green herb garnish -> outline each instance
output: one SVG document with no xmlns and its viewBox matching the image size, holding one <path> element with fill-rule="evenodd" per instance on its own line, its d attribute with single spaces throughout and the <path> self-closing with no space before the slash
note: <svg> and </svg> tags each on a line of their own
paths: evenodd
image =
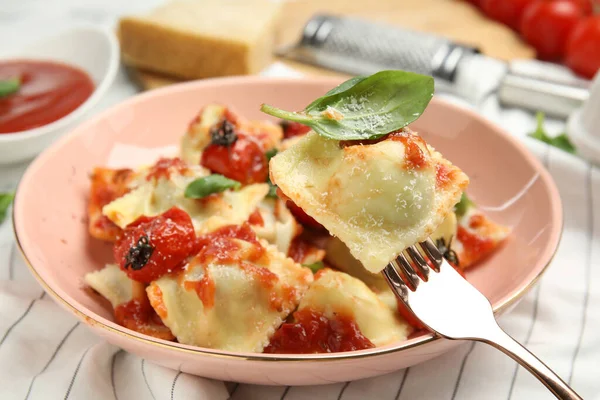
<svg viewBox="0 0 600 400">
<path fill-rule="evenodd" d="M 4 222 L 6 218 L 8 209 L 14 198 L 14 192 L 9 192 L 11 193 L 0 193 L 0 223 Z"/>
<path fill-rule="evenodd" d="M 10 79 L 8 80 L 0 80 L 0 97 L 4 97 L 14 93 L 18 91 L 21 85 L 21 83 L 19 79 Z"/>
<path fill-rule="evenodd" d="M 460 201 L 455 205 L 454 209 L 455 213 L 459 218 L 465 215 L 470 208 L 475 206 L 475 204 L 469 199 L 467 195 L 463 191 Z"/>
<path fill-rule="evenodd" d="M 314 273 L 326 267 L 322 261 L 318 261 L 310 264 L 301 264 L 305 267 L 309 268 Z"/>
<path fill-rule="evenodd" d="M 218 174 L 213 174 L 208 176 L 196 179 L 187 186 L 184 194 L 186 198 L 192 198 L 197 199 L 205 197 L 215 193 L 219 193 L 232 188 L 236 190 L 241 187 L 241 183 L 237 181 L 229 179 L 222 175 Z"/>
<path fill-rule="evenodd" d="M 271 158 L 275 156 L 278 152 L 279 151 L 275 148 L 271 148 L 273 149 L 267 150 L 265 154 L 267 161 L 268 162 L 269 162 Z"/>
<path fill-rule="evenodd" d="M 544 129 L 544 113 L 538 112 L 536 115 L 537 122 L 537 126 L 535 131 L 528 135 L 533 138 L 563 150 L 569 153 L 574 154 L 576 153 L 576 149 L 570 141 L 566 133 L 559 134 L 558 136 L 552 137 L 548 136 L 548 135 Z"/>
<path fill-rule="evenodd" d="M 404 71 L 382 71 L 368 77 L 355 77 L 341 84 L 310 104 L 302 112 L 293 112 L 285 111 L 269 105 L 263 104 L 260 111 L 283 119 L 298 122 L 309 126 L 320 135 L 334 140 L 357 140 L 376 139 L 404 127 L 415 120 L 422 114 L 432 97 L 434 90 L 434 81 L 432 77 Z"/>
</svg>

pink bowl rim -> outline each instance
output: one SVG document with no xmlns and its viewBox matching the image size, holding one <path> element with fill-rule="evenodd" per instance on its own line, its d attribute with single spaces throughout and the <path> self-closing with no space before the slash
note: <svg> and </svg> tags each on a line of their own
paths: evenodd
<svg viewBox="0 0 600 400">
<path fill-rule="evenodd" d="M 83 123 L 65 135 L 43 152 L 29 165 L 16 190 L 13 211 L 13 228 L 18 248 L 26 264 L 33 275 L 47 293 L 58 303 L 88 325 L 105 330 L 107 334 L 116 334 L 137 342 L 183 353 L 238 360 L 299 362 L 304 361 L 336 361 L 378 356 L 399 352 L 442 339 L 430 333 L 393 345 L 357 351 L 323 354 L 269 354 L 225 351 L 187 345 L 155 338 L 130 330 L 100 316 L 81 305 L 59 288 L 53 288 L 47 283 L 27 256 L 24 246 L 19 235 L 21 210 L 20 189 L 30 178 L 34 171 L 56 152 L 90 126 L 112 114 L 117 108 L 125 107 L 171 92 L 175 93 L 218 85 L 235 85 L 253 83 L 261 83 L 270 85 L 311 83 L 316 84 L 338 85 L 343 79 L 331 77 L 277 78 L 255 76 L 215 78 L 198 81 L 180 83 L 142 93 L 114 105 Z M 508 142 L 520 156 L 535 169 L 548 192 L 551 205 L 551 216 L 554 228 L 540 258 L 535 264 L 543 266 L 529 281 L 525 280 L 514 290 L 506 295 L 503 300 L 492 305 L 495 314 L 500 314 L 508 309 L 519 300 L 537 283 L 552 261 L 559 245 L 563 226 L 563 212 L 559 192 L 549 173 L 538 159 L 530 153 L 522 142 L 491 122 L 472 111 L 439 98 L 434 97 L 431 102 L 441 104 L 454 112 L 466 114 L 469 118 L 480 121 L 487 130 L 492 132 Z"/>
</svg>

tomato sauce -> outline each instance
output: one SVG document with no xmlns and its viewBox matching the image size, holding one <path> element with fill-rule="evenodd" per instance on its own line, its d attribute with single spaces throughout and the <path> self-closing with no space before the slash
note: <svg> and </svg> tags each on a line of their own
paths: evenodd
<svg viewBox="0 0 600 400">
<path fill-rule="evenodd" d="M 464 248 L 464 253 L 461 259 L 466 265 L 470 264 L 472 261 L 481 259 L 492 252 L 495 247 L 494 241 L 491 239 L 479 236 L 469 231 L 464 227 L 459 225 L 457 229 L 457 238 L 462 244 Z"/>
<path fill-rule="evenodd" d="M 145 178 L 149 181 L 153 179 L 158 179 L 160 178 L 169 179 L 172 173 L 176 172 L 181 174 L 188 170 L 188 166 L 184 161 L 179 158 L 175 157 L 176 158 L 160 158 L 150 169 L 147 177 Z"/>
<path fill-rule="evenodd" d="M 173 340 L 175 338 L 170 331 L 163 323 L 150 304 L 148 298 L 144 296 L 142 299 L 134 299 L 118 306 L 114 310 L 116 323 L 134 331 L 167 340 Z"/>
<path fill-rule="evenodd" d="M 377 139 L 360 140 L 350 141 L 341 141 L 339 145 L 343 148 L 358 145 L 372 145 L 386 140 L 399 141 L 405 146 L 405 158 L 407 166 L 414 169 L 421 169 L 428 166 L 428 160 L 424 153 L 423 148 L 427 149 L 426 142 L 419 136 L 409 131 L 403 130 L 397 130 Z"/>
<path fill-rule="evenodd" d="M 44 61 L 20 60 L 0 61 L 0 80 L 18 79 L 21 87 L 16 92 L 0 98 L 0 133 L 6 133 L 19 132 L 49 124 L 69 114 L 76 109 L 90 97 L 94 90 L 94 85 L 88 74 L 77 68 L 66 64 Z"/>
<path fill-rule="evenodd" d="M 193 261 L 203 264 L 214 261 L 226 262 L 238 262 L 242 261 L 241 257 L 248 261 L 254 261 L 258 260 L 266 253 L 266 249 L 259 243 L 255 233 L 246 222 L 240 226 L 234 225 L 226 226 L 208 234 L 199 237 L 197 241 L 197 247 L 200 251 Z M 239 239 L 250 243 L 253 245 L 250 253 L 246 252 L 240 253 L 241 247 L 240 243 L 231 239 Z"/>
<path fill-rule="evenodd" d="M 201 280 L 197 281 L 184 281 L 184 288 L 188 290 L 192 289 L 196 291 L 198 297 L 202 302 L 205 310 L 209 309 L 214 307 L 215 300 L 216 286 L 214 280 L 210 276 L 206 270 Z"/>
<path fill-rule="evenodd" d="M 269 345 L 264 349 L 264 353 L 293 354 L 330 353 L 366 349 L 376 347 L 373 343 L 361 333 L 354 319 L 348 316 L 338 314 L 335 319 L 328 319 L 321 313 L 307 308 L 294 313 L 295 323 L 284 323 L 275 333 L 271 339 Z"/>
<path fill-rule="evenodd" d="M 444 164 L 436 164 L 436 188 L 444 188 L 452 182 L 453 178 L 454 171 Z"/>
<path fill-rule="evenodd" d="M 264 227 L 264 221 L 260 213 L 259 209 L 256 209 L 249 217 L 247 222 L 251 225 L 257 226 Z"/>
</svg>

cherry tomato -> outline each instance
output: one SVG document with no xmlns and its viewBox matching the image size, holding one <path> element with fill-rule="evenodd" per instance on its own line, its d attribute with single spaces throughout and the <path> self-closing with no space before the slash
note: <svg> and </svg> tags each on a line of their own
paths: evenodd
<svg viewBox="0 0 600 400">
<path fill-rule="evenodd" d="M 570 0 L 574 3 L 581 9 L 584 14 L 584 15 L 588 15 L 592 14 L 593 10 L 592 0 Z"/>
<path fill-rule="evenodd" d="M 406 307 L 404 303 L 399 300 L 397 302 L 397 308 L 399 313 L 407 323 L 416 329 L 426 329 L 425 325 Z"/>
<path fill-rule="evenodd" d="M 294 216 L 299 223 L 305 226 L 315 229 L 326 229 L 322 225 L 313 218 L 307 214 L 303 209 L 298 206 L 291 200 L 286 200 L 286 206 Z"/>
<path fill-rule="evenodd" d="M 154 217 L 142 216 L 127 226 L 115 244 L 113 251 L 115 259 L 119 262 L 121 269 L 132 279 L 139 282 L 149 283 L 180 267 L 185 259 L 192 254 L 196 246 L 196 237 L 190 216 L 184 211 L 175 206 L 161 215 Z"/>
<path fill-rule="evenodd" d="M 600 67 L 600 15 L 594 15 L 586 18 L 579 22 L 572 32 L 567 42 L 565 61 L 567 65 L 575 72 L 587 78 L 593 78 Z"/>
<path fill-rule="evenodd" d="M 524 11 L 527 6 L 535 0 L 481 0 L 481 7 L 483 11 L 487 16 L 508 26 L 516 30 L 518 29 Z"/>
<path fill-rule="evenodd" d="M 242 134 L 238 134 L 237 139 L 232 145 L 227 146 L 216 144 L 210 144 L 203 152 L 201 161 L 201 165 L 215 172 L 242 183 L 243 184 L 262 183 L 266 181 L 268 173 L 268 165 L 266 156 L 262 146 L 250 137 Z"/>
<path fill-rule="evenodd" d="M 570 34 L 577 24 L 584 16 L 582 9 L 573 0 L 558 0 L 554 1 L 538 0 L 527 7 L 521 19 L 521 33 L 526 41 L 536 49 L 538 58 L 549 60 L 557 60 L 562 58 L 565 53 L 567 40 Z"/>
<path fill-rule="evenodd" d="M 311 128 L 305 125 L 298 123 L 299 122 L 281 121 L 281 125 L 283 129 L 284 139 L 305 134 L 311 130 Z"/>
<path fill-rule="evenodd" d="M 480 7 L 481 5 L 481 0 L 468 0 L 466 1 L 472 4 L 477 7 Z"/>
</svg>

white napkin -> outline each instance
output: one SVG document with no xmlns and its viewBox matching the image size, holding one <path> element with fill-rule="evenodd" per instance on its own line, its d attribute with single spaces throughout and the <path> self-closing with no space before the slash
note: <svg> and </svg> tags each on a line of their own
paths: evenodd
<svg viewBox="0 0 600 400">
<path fill-rule="evenodd" d="M 469 343 L 434 360 L 383 376 L 359 381 L 321 386 L 276 387 L 217 382 L 156 366 L 104 342 L 45 295 L 29 273 L 16 249 L 10 220 L 0 225 L 0 399 L 7 399 L 210 399 L 262 400 L 341 399 L 491 399 L 506 400 L 553 399 L 542 385 L 506 356 L 486 345 Z M 540 157 L 557 182 L 564 205 L 565 217 L 564 233 L 559 250 L 551 266 L 540 282 L 500 323 L 512 335 L 535 353 L 566 380 L 586 399 L 600 399 L 600 381 L 598 377 L 600 354 L 600 269 L 597 260 L 600 256 L 600 172 L 583 160 L 528 138 L 523 138 L 531 150 Z M 79 0 L 59 0 L 40 2 L 0 1 L 0 46 L 13 40 L 17 31 L 27 36 L 81 20 L 112 24 L 119 13 L 141 10 L 151 6 L 147 0 L 123 2 L 115 0 L 90 0 L 83 5 Z M 502 110 L 491 97 L 480 108 L 480 112 L 521 138 L 535 127 L 532 115 L 519 110 Z M 127 97 L 135 92 L 122 70 L 115 84 L 96 112 Z M 0 191 L 14 187 L 25 165 L 0 168 Z M 289 76 L 299 74 L 280 64 L 275 64 L 263 73 L 267 75 Z M 550 133 L 557 133 L 563 128 L 559 121 L 548 121 Z"/>
</svg>

